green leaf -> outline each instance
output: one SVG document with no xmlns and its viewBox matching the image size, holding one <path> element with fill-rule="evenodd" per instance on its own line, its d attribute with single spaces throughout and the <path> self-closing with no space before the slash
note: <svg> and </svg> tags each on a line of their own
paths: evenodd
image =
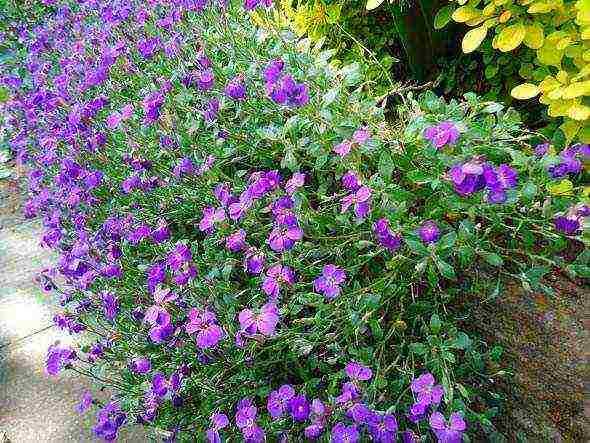
<svg viewBox="0 0 590 443">
<path fill-rule="evenodd" d="M 451 265 L 444 261 L 439 258 L 435 258 L 435 263 L 438 269 L 443 276 L 448 279 L 452 280 L 456 279 L 456 275 L 455 274 L 454 269 Z"/>
<path fill-rule="evenodd" d="M 383 2 L 385 0 L 367 0 L 366 8 L 367 10 L 371 10 L 375 9 L 380 6 Z"/>
<path fill-rule="evenodd" d="M 6 102 L 9 98 L 9 90 L 5 87 L 0 87 L 0 103 Z"/>
<path fill-rule="evenodd" d="M 379 159 L 378 169 L 381 176 L 385 181 L 389 182 L 391 178 L 393 172 L 395 168 L 395 165 L 391 156 L 388 151 L 383 151 Z"/>
<path fill-rule="evenodd" d="M 455 5 L 448 5 L 439 10 L 435 17 L 434 22 L 434 28 L 438 30 L 443 28 L 451 21 L 452 15 L 455 10 Z"/>
<path fill-rule="evenodd" d="M 411 250 L 419 255 L 424 256 L 429 254 L 428 250 L 421 241 L 413 239 L 407 238 L 409 239 L 405 239 L 406 244 L 410 247 Z"/>
<path fill-rule="evenodd" d="M 443 236 L 437 243 L 437 248 L 438 250 L 442 250 L 447 249 L 453 247 L 455 243 L 457 238 L 457 234 L 453 231 L 451 231 Z"/>
<path fill-rule="evenodd" d="M 456 349 L 464 350 L 466 349 L 471 345 L 472 341 L 466 333 L 462 332 L 458 332 L 457 336 L 454 339 L 450 344 L 450 346 Z"/>
<path fill-rule="evenodd" d="M 411 344 L 410 345 L 410 350 L 413 354 L 420 355 L 425 355 L 428 351 L 427 347 L 422 343 L 413 343 Z"/>
<path fill-rule="evenodd" d="M 571 274 L 575 277 L 588 278 L 590 278 L 590 266 L 583 265 L 577 264 L 572 264 L 568 266 L 567 265 L 566 271 Z"/>
<path fill-rule="evenodd" d="M 523 188 L 521 192 L 522 192 L 522 195 L 525 199 L 530 201 L 534 198 L 538 191 L 538 186 L 532 182 L 527 182 Z"/>
<path fill-rule="evenodd" d="M 487 263 L 493 266 L 499 267 L 503 265 L 504 261 L 503 260 L 498 254 L 480 251 L 478 255 L 482 256 Z"/>
<path fill-rule="evenodd" d="M 436 313 L 431 316 L 430 321 L 430 329 L 434 334 L 438 334 L 440 331 L 442 324 L 442 323 L 439 316 Z"/>
</svg>

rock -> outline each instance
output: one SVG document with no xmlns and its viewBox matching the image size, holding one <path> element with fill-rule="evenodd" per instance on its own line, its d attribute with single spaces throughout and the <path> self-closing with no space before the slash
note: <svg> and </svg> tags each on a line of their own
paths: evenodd
<svg viewBox="0 0 590 443">
<path fill-rule="evenodd" d="M 480 302 L 472 308 L 475 318 L 470 324 L 475 327 L 488 339 L 488 343 L 502 345 L 507 355 L 504 365 L 513 369 L 514 375 L 512 379 L 494 387 L 506 396 L 505 410 L 501 410 L 496 420 L 501 432 L 508 437 L 509 441 L 559 442 L 563 441 L 576 442 L 590 441 L 590 403 L 584 398 L 587 387 L 590 320 L 589 316 L 590 290 L 587 285 L 573 282 L 565 277 L 553 275 L 546 283 L 557 292 L 554 296 L 527 292 L 516 283 L 509 284 L 503 294 L 492 302 Z"/>
</svg>

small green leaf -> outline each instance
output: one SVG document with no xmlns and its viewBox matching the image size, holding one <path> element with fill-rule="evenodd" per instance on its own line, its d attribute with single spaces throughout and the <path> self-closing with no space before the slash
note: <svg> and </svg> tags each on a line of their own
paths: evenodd
<svg viewBox="0 0 590 443">
<path fill-rule="evenodd" d="M 448 5 L 439 10 L 435 17 L 434 22 L 434 28 L 438 30 L 443 28 L 451 21 L 452 15 L 455 10 L 455 5 Z"/>
<path fill-rule="evenodd" d="M 425 355 L 428 351 L 427 347 L 422 343 L 413 343 L 411 344 L 410 345 L 410 350 L 413 354 L 420 355 Z"/>
<path fill-rule="evenodd" d="M 379 159 L 378 169 L 381 176 L 385 181 L 389 182 L 391 178 L 393 172 L 395 168 L 395 165 L 391 156 L 389 152 L 383 151 Z"/>
<path fill-rule="evenodd" d="M 526 183 L 522 190 L 522 194 L 523 198 L 530 201 L 534 198 L 538 191 L 538 186 L 532 182 L 527 182 L 529 183 Z"/>
<path fill-rule="evenodd" d="M 442 323 L 439 316 L 436 313 L 431 316 L 430 321 L 430 329 L 434 334 L 438 334 L 440 331 L 442 324 Z"/>
<path fill-rule="evenodd" d="M 440 273 L 446 278 L 452 280 L 456 279 L 456 275 L 455 274 L 454 269 L 451 265 L 444 261 L 438 258 L 434 261 Z"/>
<path fill-rule="evenodd" d="M 479 253 L 484 259 L 487 263 L 493 266 L 499 267 L 503 265 L 504 261 L 503 260 L 498 254 L 486 252 L 479 252 Z"/>
</svg>

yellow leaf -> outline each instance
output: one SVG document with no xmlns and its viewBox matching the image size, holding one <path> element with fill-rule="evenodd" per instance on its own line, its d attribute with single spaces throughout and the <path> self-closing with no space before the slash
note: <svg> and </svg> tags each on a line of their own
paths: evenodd
<svg viewBox="0 0 590 443">
<path fill-rule="evenodd" d="M 506 10 L 502 12 L 499 17 L 499 22 L 501 23 L 505 23 L 511 18 L 512 14 L 510 11 Z"/>
<path fill-rule="evenodd" d="M 539 1 L 534 3 L 528 8 L 527 12 L 531 14 L 540 13 L 545 13 L 549 12 L 553 9 L 553 5 L 550 5 L 552 4 L 541 1 Z"/>
<path fill-rule="evenodd" d="M 487 17 L 493 15 L 495 11 L 496 7 L 493 3 L 489 3 L 489 4 L 485 6 L 482 12 L 483 15 Z"/>
<path fill-rule="evenodd" d="M 462 48 L 464 53 L 470 53 L 477 49 L 481 44 L 487 35 L 488 29 L 484 25 L 479 27 L 471 30 L 466 33 L 462 41 Z"/>
<path fill-rule="evenodd" d="M 558 196 L 573 196 L 573 185 L 571 181 L 567 179 L 564 179 L 559 182 L 555 183 L 548 183 L 546 187 L 548 191 L 551 195 Z"/>
<path fill-rule="evenodd" d="M 382 4 L 384 0 L 367 0 L 366 9 L 368 10 L 372 10 L 376 8 Z"/>
<path fill-rule="evenodd" d="M 590 119 L 590 107 L 579 103 L 574 103 L 576 104 L 571 105 L 568 111 L 568 116 L 575 120 L 582 121 Z"/>
<path fill-rule="evenodd" d="M 546 40 L 542 48 L 537 50 L 537 56 L 540 62 L 545 65 L 552 66 L 559 68 L 561 67 L 561 59 L 562 61 L 564 51 L 560 51 L 556 49 L 555 45 L 548 44 Z"/>
<path fill-rule="evenodd" d="M 568 119 L 559 127 L 566 137 L 566 142 L 569 144 L 573 139 L 579 131 L 581 124 L 576 121 Z"/>
<path fill-rule="evenodd" d="M 518 23 L 513 25 L 508 26 L 503 29 L 498 36 L 497 41 L 497 46 L 500 51 L 504 52 L 508 52 L 513 50 L 517 48 L 523 41 L 526 34 L 526 29 L 523 23 Z"/>
<path fill-rule="evenodd" d="M 554 77 L 549 75 L 539 84 L 539 89 L 543 92 L 548 92 L 552 90 L 561 86 L 561 85 Z"/>
<path fill-rule="evenodd" d="M 562 39 L 560 39 L 557 43 L 556 48 L 559 50 L 564 50 L 568 47 L 571 42 L 571 38 L 570 37 L 566 37 Z"/>
<path fill-rule="evenodd" d="M 542 26 L 537 23 L 531 24 L 533 25 L 526 26 L 526 34 L 524 40 L 524 44 L 528 47 L 532 49 L 538 49 L 543 46 L 544 38 L 544 31 Z"/>
<path fill-rule="evenodd" d="M 481 11 L 473 7 L 469 6 L 461 6 L 452 13 L 452 19 L 456 22 L 463 23 L 477 18 L 481 16 Z"/>
<path fill-rule="evenodd" d="M 586 40 L 590 39 L 590 26 L 583 28 L 580 33 L 580 37 L 582 40 Z"/>
<path fill-rule="evenodd" d="M 511 91 L 511 96 L 515 98 L 520 100 L 524 100 L 529 99 L 538 95 L 540 91 L 538 86 L 530 83 L 525 83 L 514 87 Z"/>
<path fill-rule="evenodd" d="M 590 95 L 590 80 L 588 81 L 578 82 L 572 83 L 565 88 L 562 95 L 563 99 L 571 99 L 576 98 L 581 96 Z"/>
</svg>

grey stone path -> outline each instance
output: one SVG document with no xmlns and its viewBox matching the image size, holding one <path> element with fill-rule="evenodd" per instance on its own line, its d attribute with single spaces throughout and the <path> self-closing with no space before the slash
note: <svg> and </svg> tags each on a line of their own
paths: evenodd
<svg viewBox="0 0 590 443">
<path fill-rule="evenodd" d="M 48 346 L 59 339 L 63 343 L 71 342 L 71 337 L 51 326 L 54 309 L 50 303 L 50 296 L 44 295 L 32 281 L 36 273 L 51 262 L 50 253 L 39 246 L 41 224 L 37 221 L 20 221 L 12 214 L 10 221 L 0 213 L 0 443 L 4 433 L 11 443 L 61 443 L 98 441 L 89 430 L 96 412 L 89 411 L 83 416 L 79 416 L 74 409 L 84 391 L 92 387 L 90 381 L 71 373 L 63 373 L 53 378 L 47 377 L 43 371 L 45 357 Z M 121 433 L 119 441 L 132 443 L 150 441 L 145 435 L 135 428 Z"/>
</svg>

